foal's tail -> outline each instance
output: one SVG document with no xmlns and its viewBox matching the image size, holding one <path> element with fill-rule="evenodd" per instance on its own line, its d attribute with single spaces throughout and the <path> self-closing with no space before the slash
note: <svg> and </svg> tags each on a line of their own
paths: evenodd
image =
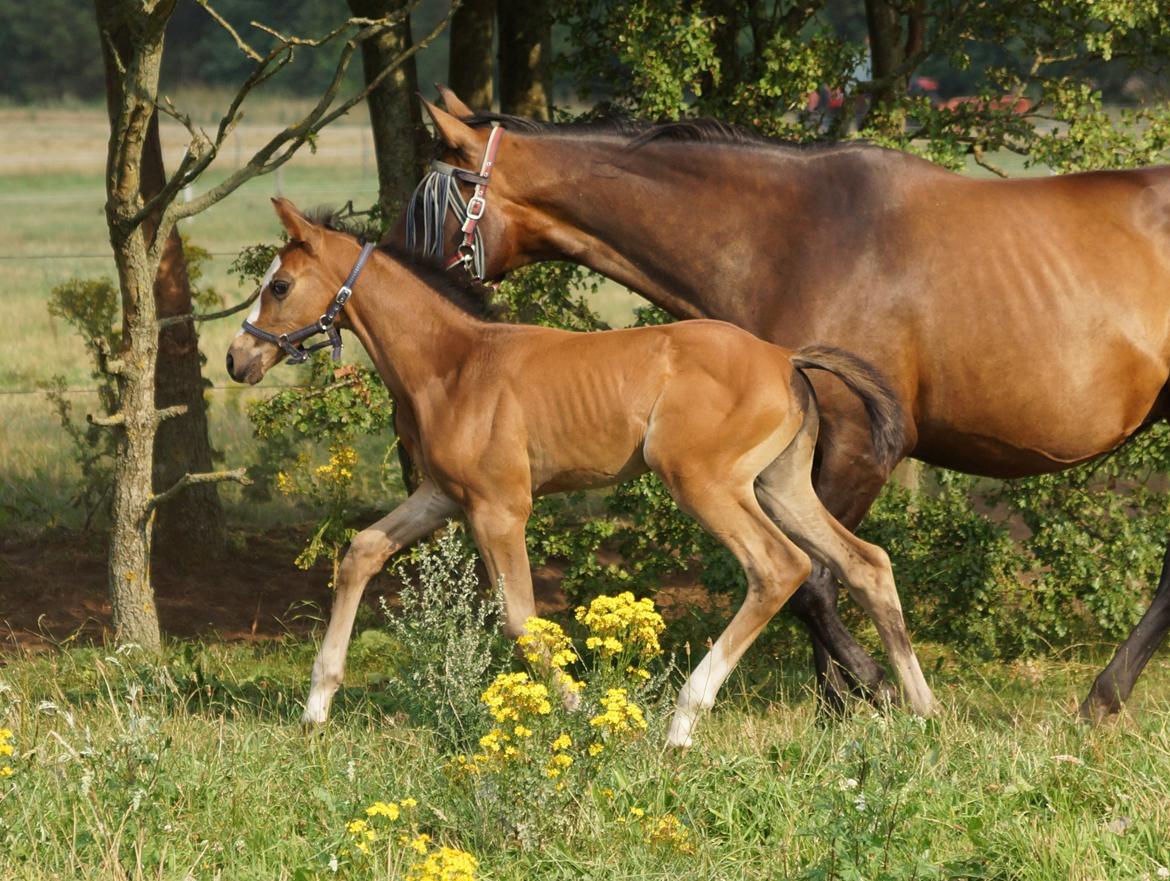
<svg viewBox="0 0 1170 881">
<path fill-rule="evenodd" d="M 883 375 L 865 360 L 838 348 L 825 346 L 810 346 L 796 351 L 791 358 L 792 364 L 799 369 L 820 369 L 834 374 L 863 402 L 869 421 L 872 443 L 879 463 L 891 470 L 897 462 L 903 449 L 905 438 L 903 408 Z"/>
</svg>

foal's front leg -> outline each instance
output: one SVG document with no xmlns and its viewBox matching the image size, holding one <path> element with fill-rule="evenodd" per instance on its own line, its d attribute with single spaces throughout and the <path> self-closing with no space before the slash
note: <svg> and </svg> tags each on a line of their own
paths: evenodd
<svg viewBox="0 0 1170 881">
<path fill-rule="evenodd" d="M 458 505 L 428 480 L 391 513 L 354 537 L 339 570 L 329 624 L 312 670 L 310 693 L 302 719 L 305 723 L 320 723 L 326 721 L 331 700 L 343 678 L 345 658 L 357 610 L 366 585 L 392 555 L 441 527 L 448 518 L 458 513 Z"/>
<path fill-rule="evenodd" d="M 487 569 L 493 588 L 502 584 L 504 599 L 504 631 L 509 638 L 515 639 L 523 634 L 525 622 L 536 613 L 530 564 L 526 548 L 525 533 L 526 524 L 531 511 L 531 501 L 511 505 L 482 502 L 467 506 L 467 519 L 477 546 Z"/>
</svg>

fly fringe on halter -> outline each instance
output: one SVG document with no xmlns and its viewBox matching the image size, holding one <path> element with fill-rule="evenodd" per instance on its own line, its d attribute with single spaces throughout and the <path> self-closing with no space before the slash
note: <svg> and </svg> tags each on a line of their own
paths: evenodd
<svg viewBox="0 0 1170 881">
<path fill-rule="evenodd" d="M 823 370 L 837 376 L 862 402 L 868 417 L 872 443 L 878 462 L 891 470 L 901 456 L 905 441 L 905 426 L 903 408 L 883 375 L 865 360 L 838 348 L 827 346 L 811 346 L 796 350 L 791 359 L 792 364 L 800 370 L 813 369 Z"/>
</svg>

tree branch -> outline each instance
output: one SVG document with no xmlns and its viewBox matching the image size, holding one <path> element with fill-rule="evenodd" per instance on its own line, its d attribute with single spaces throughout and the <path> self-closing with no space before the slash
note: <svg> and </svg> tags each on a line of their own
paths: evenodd
<svg viewBox="0 0 1170 881">
<path fill-rule="evenodd" d="M 156 410 L 156 417 L 160 423 L 172 418 L 175 418 L 184 415 L 188 412 L 188 405 L 184 404 L 178 404 L 162 408 Z"/>
<path fill-rule="evenodd" d="M 260 295 L 262 289 L 258 287 L 252 294 L 239 304 L 212 313 L 187 313 L 168 317 L 158 320 L 158 326 L 160 330 L 175 325 L 185 323 L 189 321 L 198 322 L 217 320 L 240 312 L 252 305 Z"/>
<path fill-rule="evenodd" d="M 399 54 L 359 91 L 333 109 L 329 109 L 343 84 L 345 75 L 354 52 L 360 43 L 378 34 L 410 12 L 420 1 L 416 0 L 410 7 L 395 15 L 370 23 L 348 40 L 337 63 L 332 81 L 315 106 L 300 122 L 285 128 L 254 154 L 244 167 L 234 172 L 218 185 L 190 202 L 181 204 L 170 203 L 155 241 L 165 240 L 164 236 L 180 220 L 200 213 L 229 195 L 249 180 L 272 171 L 284 164 L 313 136 L 366 98 L 395 70 L 432 42 L 447 26 L 459 3 L 452 3 L 451 10 L 427 35 Z M 287 42 L 277 51 L 289 51 L 293 45 L 317 46 L 339 35 L 340 29 L 319 40 L 310 41 L 283 36 L 274 31 L 269 31 Z M 352 19 L 346 26 L 370 21 L 363 19 Z M 238 107 L 238 100 L 233 102 L 233 107 Z"/>
<path fill-rule="evenodd" d="M 87 414 L 86 419 L 89 424 L 100 427 L 113 427 L 120 426 L 125 424 L 125 415 L 120 412 L 104 416 L 93 414 Z"/>
<path fill-rule="evenodd" d="M 98 337 L 94 339 L 93 344 L 98 354 L 99 364 L 99 369 L 104 373 L 111 376 L 119 376 L 125 374 L 125 363 L 119 359 L 112 358 L 110 348 L 106 338 Z"/>
<path fill-rule="evenodd" d="M 240 50 L 249 58 L 258 62 L 263 62 L 263 57 L 246 42 L 242 38 L 232 25 L 228 22 L 205 0 L 194 0 L 201 7 L 231 36 Z"/>
<path fill-rule="evenodd" d="M 147 515 L 156 508 L 184 490 L 194 485 L 233 481 L 246 486 L 253 482 L 246 475 L 246 468 L 242 468 L 226 471 L 195 473 L 187 473 L 167 490 L 152 497 L 147 506 Z"/>
</svg>

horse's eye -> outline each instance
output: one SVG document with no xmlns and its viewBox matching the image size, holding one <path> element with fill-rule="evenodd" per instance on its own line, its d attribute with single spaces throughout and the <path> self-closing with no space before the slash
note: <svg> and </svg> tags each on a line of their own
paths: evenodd
<svg viewBox="0 0 1170 881">
<path fill-rule="evenodd" d="M 290 287 L 289 281 L 277 279 L 271 283 L 271 289 L 274 295 L 278 298 L 283 298 L 288 294 Z"/>
</svg>

